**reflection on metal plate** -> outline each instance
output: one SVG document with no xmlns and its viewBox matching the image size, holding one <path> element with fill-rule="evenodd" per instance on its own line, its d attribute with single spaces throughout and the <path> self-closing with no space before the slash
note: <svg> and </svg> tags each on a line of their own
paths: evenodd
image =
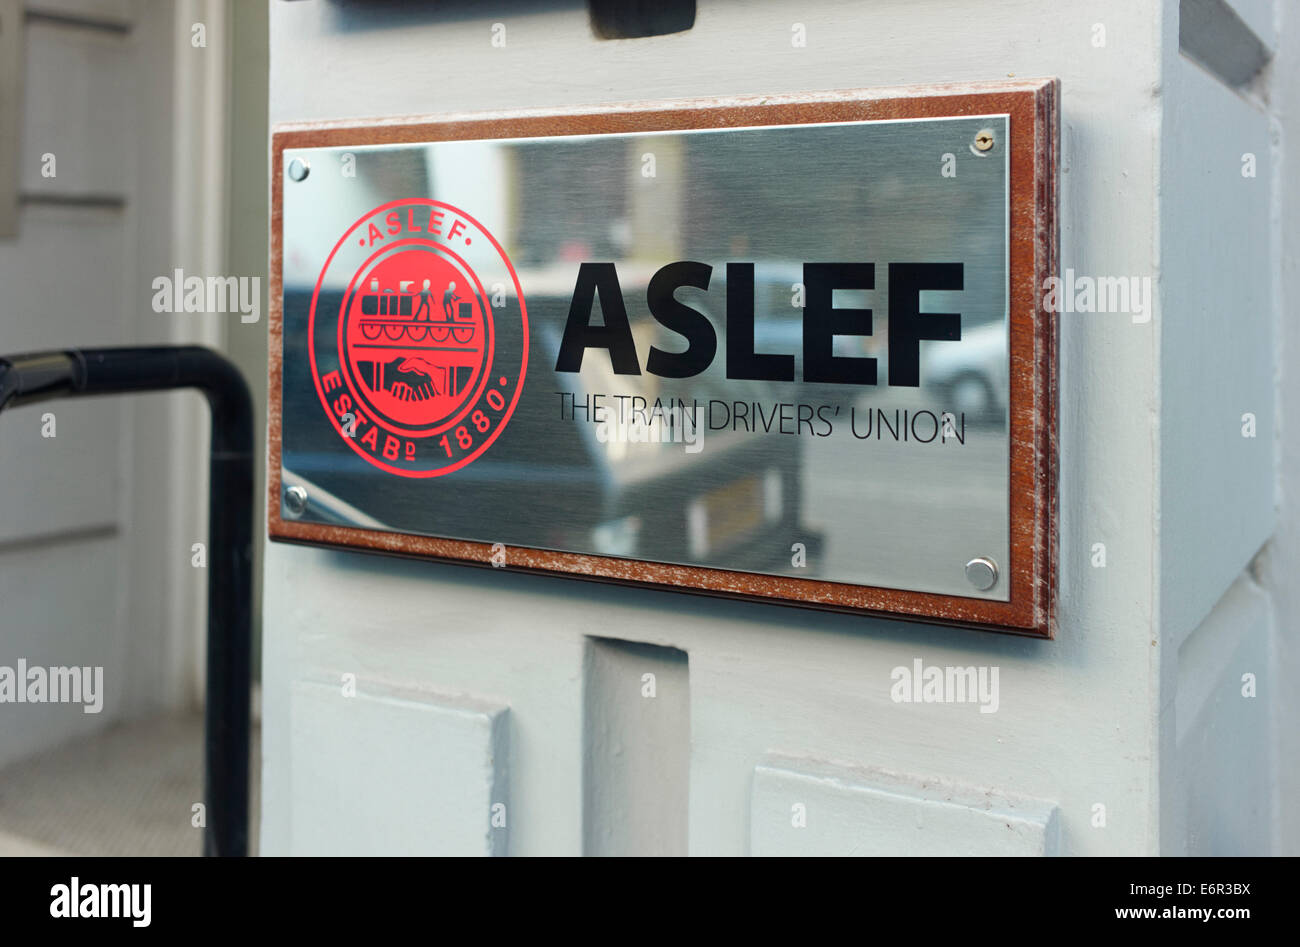
<svg viewBox="0 0 1300 947">
<path fill-rule="evenodd" d="M 283 156 L 283 337 L 281 458 L 284 482 L 306 490 L 306 503 L 283 518 L 457 539 L 1002 601 L 1009 598 L 1009 119 L 1005 113 L 963 117 L 285 149 Z M 967 574 L 976 558 L 993 564 L 997 578 L 981 589 Z"/>
</svg>

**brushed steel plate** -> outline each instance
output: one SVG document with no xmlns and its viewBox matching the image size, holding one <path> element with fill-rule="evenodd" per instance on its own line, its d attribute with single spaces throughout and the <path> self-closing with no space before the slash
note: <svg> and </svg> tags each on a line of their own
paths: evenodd
<svg viewBox="0 0 1300 947">
<path fill-rule="evenodd" d="M 1008 116 L 991 114 L 950 118 L 288 149 L 283 153 L 283 271 L 282 484 L 307 491 L 306 509 L 280 512 L 288 520 L 786 576 L 1006 602 L 1009 598 Z M 344 291 L 336 274 L 357 272 L 371 246 L 336 244 L 360 218 L 390 202 L 432 199 L 465 210 L 499 241 L 514 269 L 527 310 L 528 364 L 517 407 L 495 441 L 469 465 L 438 477 L 412 478 L 381 470 L 342 438 L 313 384 L 309 347 L 323 358 L 336 339 L 308 336 L 313 291 Z M 837 336 L 835 356 L 876 360 L 877 386 L 803 381 L 804 263 L 874 263 L 874 289 L 834 291 L 835 308 L 871 309 L 870 334 Z M 588 348 L 578 373 L 555 370 L 580 263 L 614 263 L 633 334 L 640 375 L 615 374 L 605 349 Z M 920 313 L 960 313 L 961 341 L 919 341 L 919 386 L 890 385 L 890 263 L 961 263 L 962 289 L 920 291 Z M 718 335 L 717 354 L 694 378 L 666 378 L 645 372 L 649 347 L 680 353 L 685 341 L 649 317 L 646 283 L 659 268 L 677 260 L 712 265 L 709 289 L 679 288 L 675 298 L 706 315 Z M 744 262 L 754 263 L 755 351 L 794 355 L 795 382 L 727 378 L 727 288 L 742 281 Z M 637 398 L 702 405 L 696 431 L 633 424 L 600 426 L 571 408 L 595 393 L 610 407 Z M 998 564 L 1004 577 L 982 592 L 967 578 L 966 564 L 977 557 Z M 504 269 L 468 250 L 468 265 L 485 268 L 484 292 L 509 282 Z M 981 131 L 992 131 L 995 145 L 984 153 L 973 144 Z M 296 160 L 309 171 L 300 181 L 288 174 Z M 737 403 L 746 406 L 744 424 L 735 421 Z M 591 320 L 603 319 L 603 295 Z"/>
</svg>

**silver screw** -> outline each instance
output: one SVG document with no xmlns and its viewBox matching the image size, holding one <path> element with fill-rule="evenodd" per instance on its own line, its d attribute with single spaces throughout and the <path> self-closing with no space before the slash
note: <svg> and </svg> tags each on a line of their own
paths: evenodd
<svg viewBox="0 0 1300 947">
<path fill-rule="evenodd" d="M 285 512 L 292 518 L 299 518 L 306 510 L 308 503 L 308 494 L 303 487 L 296 485 L 287 488 L 285 492 L 284 501 Z"/>
<path fill-rule="evenodd" d="M 288 175 L 294 182 L 301 182 L 308 176 L 310 168 L 309 163 L 301 159 L 295 158 L 291 160 L 288 169 Z"/>
<path fill-rule="evenodd" d="M 972 149 L 978 154 L 984 154 L 988 152 L 994 147 L 995 141 L 994 132 L 990 129 L 986 128 L 980 130 L 975 136 L 972 143 Z"/>
<path fill-rule="evenodd" d="M 992 559 L 984 557 L 978 557 L 969 561 L 965 567 L 965 574 L 974 587 L 981 591 L 988 591 L 996 585 L 998 578 L 998 567 Z"/>
</svg>

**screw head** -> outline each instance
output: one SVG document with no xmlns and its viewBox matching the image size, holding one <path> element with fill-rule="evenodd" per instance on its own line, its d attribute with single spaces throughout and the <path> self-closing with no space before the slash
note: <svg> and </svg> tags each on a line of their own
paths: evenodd
<svg viewBox="0 0 1300 947">
<path fill-rule="evenodd" d="M 993 130 L 986 128 L 976 133 L 971 146 L 973 151 L 978 154 L 983 155 L 990 151 L 995 146 L 995 138 Z"/>
<path fill-rule="evenodd" d="M 985 557 L 978 557 L 969 561 L 965 567 L 965 573 L 968 579 L 975 588 L 980 591 L 987 591 L 993 588 L 998 580 L 998 567 L 992 559 Z"/>
<path fill-rule="evenodd" d="M 290 179 L 296 182 L 301 182 L 308 176 L 310 168 L 309 163 L 301 159 L 295 158 L 290 161 L 287 172 Z"/>
<path fill-rule="evenodd" d="M 306 511 L 308 500 L 308 494 L 303 487 L 295 485 L 287 488 L 284 495 L 284 511 L 292 518 L 298 518 Z"/>
</svg>

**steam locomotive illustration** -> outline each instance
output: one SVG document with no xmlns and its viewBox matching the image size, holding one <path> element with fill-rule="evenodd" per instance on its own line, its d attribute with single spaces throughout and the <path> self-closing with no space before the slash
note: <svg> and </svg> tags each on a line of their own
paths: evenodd
<svg viewBox="0 0 1300 947">
<path fill-rule="evenodd" d="M 367 340 L 376 341 L 383 337 L 395 342 L 405 339 L 419 343 L 427 338 L 434 342 L 445 342 L 449 338 L 461 344 L 468 344 L 474 337 L 476 328 L 473 322 L 473 304 L 455 297 L 444 299 L 440 318 L 435 318 L 435 308 L 429 280 L 424 280 L 424 288 L 419 291 L 411 289 L 415 281 L 401 281 L 397 292 L 387 288 L 380 292 L 378 279 L 371 279 L 369 292 L 362 295 L 360 302 L 363 318 L 358 326 Z M 454 282 L 444 297 L 454 291 Z M 454 309 L 449 307 L 448 302 L 454 302 Z"/>
</svg>

